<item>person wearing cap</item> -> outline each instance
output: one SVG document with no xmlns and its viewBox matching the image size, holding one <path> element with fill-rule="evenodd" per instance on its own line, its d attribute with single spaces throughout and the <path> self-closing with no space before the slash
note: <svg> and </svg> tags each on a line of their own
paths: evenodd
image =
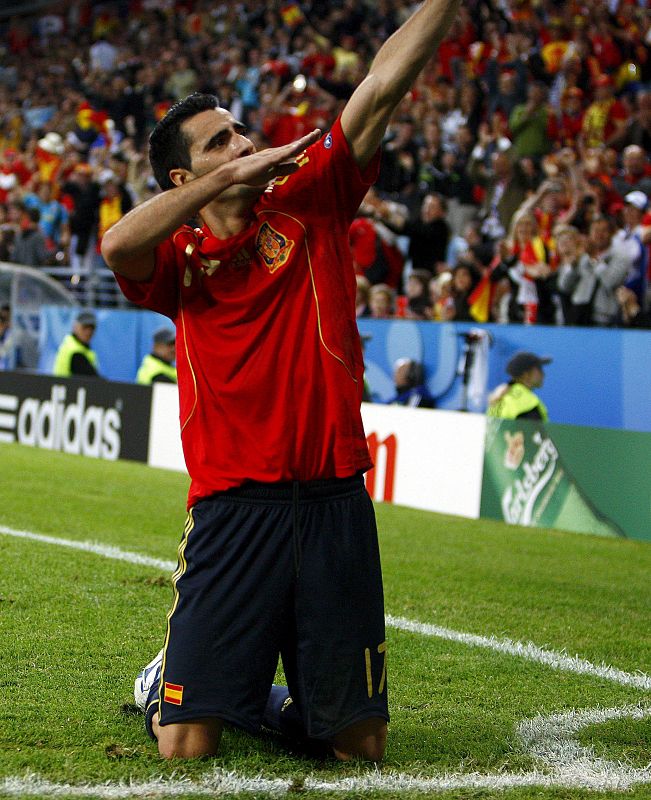
<svg viewBox="0 0 651 800">
<path fill-rule="evenodd" d="M 629 263 L 629 270 L 623 285 L 634 292 L 641 307 L 644 308 L 646 301 L 648 254 L 648 246 L 651 242 L 651 226 L 642 224 L 643 217 L 649 206 L 648 196 L 642 191 L 636 190 L 624 195 L 624 206 L 622 210 L 623 226 L 615 234 L 613 238 L 613 247 L 623 253 Z"/>
<path fill-rule="evenodd" d="M 150 385 L 156 382 L 177 383 L 177 372 L 173 364 L 175 357 L 175 333 L 171 328 L 163 327 L 154 332 L 152 352 L 144 357 L 136 376 L 136 383 L 144 385 Z"/>
<path fill-rule="evenodd" d="M 533 390 L 542 386 L 544 379 L 543 367 L 553 360 L 549 357 L 541 357 L 533 353 L 525 351 L 520 351 L 513 356 L 507 364 L 506 371 L 510 378 L 510 382 L 501 385 L 494 390 L 489 397 L 487 413 L 490 416 L 511 419 L 527 419 L 545 422 L 549 419 L 546 406 Z"/>
<path fill-rule="evenodd" d="M 77 315 L 71 333 L 65 336 L 59 348 L 55 358 L 53 374 L 58 377 L 80 376 L 85 377 L 99 377 L 97 354 L 89 347 L 97 326 L 97 321 L 94 313 L 89 311 L 82 311 Z"/>
<path fill-rule="evenodd" d="M 35 150 L 35 160 L 37 167 L 39 178 L 47 182 L 56 182 L 61 168 L 63 155 L 65 150 L 65 146 L 61 135 L 56 132 L 52 131 L 47 133 L 44 137 L 38 140 Z"/>
</svg>

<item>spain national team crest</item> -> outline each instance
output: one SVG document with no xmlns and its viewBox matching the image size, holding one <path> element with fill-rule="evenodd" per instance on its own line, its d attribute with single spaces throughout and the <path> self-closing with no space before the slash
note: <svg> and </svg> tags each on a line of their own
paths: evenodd
<svg viewBox="0 0 651 800">
<path fill-rule="evenodd" d="M 256 250 L 264 262 L 271 273 L 273 273 L 287 262 L 296 242 L 288 239 L 272 227 L 268 222 L 264 222 L 259 229 L 256 241 Z"/>
</svg>

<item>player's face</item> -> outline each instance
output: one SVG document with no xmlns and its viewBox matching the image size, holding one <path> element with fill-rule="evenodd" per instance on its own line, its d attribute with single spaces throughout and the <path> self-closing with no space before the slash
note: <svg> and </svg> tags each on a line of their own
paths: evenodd
<svg viewBox="0 0 651 800">
<path fill-rule="evenodd" d="M 254 144 L 247 136 L 247 128 L 235 119 L 231 113 L 225 109 L 218 108 L 201 112 L 184 122 L 182 128 L 191 143 L 190 147 L 191 169 L 192 176 L 199 177 L 226 163 L 238 158 L 253 154 L 256 150 Z M 260 194 L 260 190 L 252 187 L 235 186 L 220 195 L 220 199 L 227 195 L 236 196 L 246 193 Z"/>
</svg>

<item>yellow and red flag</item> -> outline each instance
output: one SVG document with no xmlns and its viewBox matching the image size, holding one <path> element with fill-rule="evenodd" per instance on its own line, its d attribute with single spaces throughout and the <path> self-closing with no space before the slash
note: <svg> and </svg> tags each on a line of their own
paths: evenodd
<svg viewBox="0 0 651 800">
<path fill-rule="evenodd" d="M 88 102 L 84 101 L 77 109 L 76 120 L 78 127 L 83 130 L 94 129 L 99 133 L 105 131 L 107 126 L 108 114 L 104 111 L 94 109 Z"/>
<path fill-rule="evenodd" d="M 171 704 L 180 705 L 182 704 L 184 686 L 167 682 L 166 682 L 164 684 L 164 701 Z"/>
<path fill-rule="evenodd" d="M 295 27 L 304 21 L 304 15 L 298 3 L 290 3 L 281 7 L 280 11 L 284 25 L 291 28 Z"/>
</svg>

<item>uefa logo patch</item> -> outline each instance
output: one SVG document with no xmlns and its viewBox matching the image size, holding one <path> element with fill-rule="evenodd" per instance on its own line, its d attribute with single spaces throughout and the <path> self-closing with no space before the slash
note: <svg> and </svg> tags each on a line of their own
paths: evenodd
<svg viewBox="0 0 651 800">
<path fill-rule="evenodd" d="M 324 146 L 327 150 L 331 148 L 333 143 L 332 134 L 328 133 L 324 140 Z"/>
</svg>

